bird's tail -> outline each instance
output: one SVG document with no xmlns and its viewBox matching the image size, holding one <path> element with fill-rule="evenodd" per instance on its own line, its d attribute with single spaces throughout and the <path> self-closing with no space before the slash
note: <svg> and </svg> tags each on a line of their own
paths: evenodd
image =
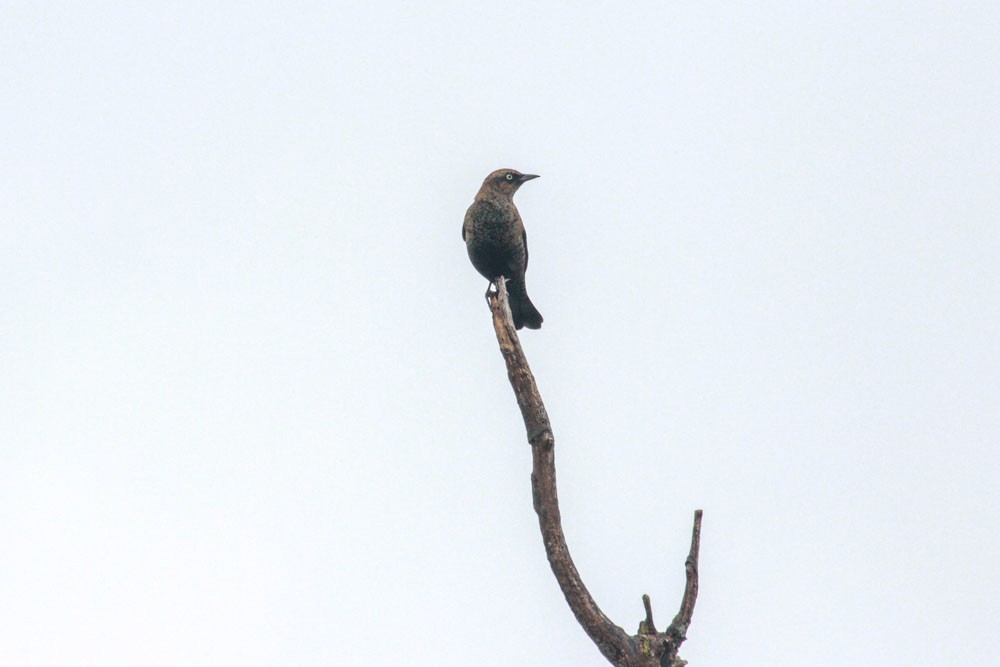
<svg viewBox="0 0 1000 667">
<path fill-rule="evenodd" d="M 515 328 L 519 330 L 525 327 L 532 329 L 539 329 L 543 321 L 543 317 L 531 302 L 527 294 L 525 285 L 523 281 L 512 280 L 507 283 L 510 307 Z"/>
</svg>

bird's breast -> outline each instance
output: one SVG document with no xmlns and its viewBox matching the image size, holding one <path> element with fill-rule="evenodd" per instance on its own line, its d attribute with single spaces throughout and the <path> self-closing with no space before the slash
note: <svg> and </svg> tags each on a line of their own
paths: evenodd
<svg viewBox="0 0 1000 667">
<path fill-rule="evenodd" d="M 501 205 L 489 200 L 477 200 L 469 208 L 466 215 L 464 228 L 466 233 L 466 241 L 478 243 L 504 242 L 509 236 L 517 230 L 519 219 L 517 211 L 513 204 Z"/>
</svg>

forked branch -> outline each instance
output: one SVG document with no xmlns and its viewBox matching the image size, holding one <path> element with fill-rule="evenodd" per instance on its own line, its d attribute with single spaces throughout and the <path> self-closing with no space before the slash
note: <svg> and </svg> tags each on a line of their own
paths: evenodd
<svg viewBox="0 0 1000 667">
<path fill-rule="evenodd" d="M 509 379 L 522 414 L 533 456 L 532 488 L 534 508 L 538 517 L 547 558 L 570 608 L 585 631 L 601 652 L 612 664 L 621 667 L 680 667 L 686 663 L 677 656 L 677 650 L 686 637 L 698 593 L 698 557 L 702 511 L 696 510 L 690 551 L 685 566 L 687 581 L 679 612 L 665 632 L 657 632 L 653 624 L 651 606 L 648 595 L 642 596 L 646 614 L 636 635 L 629 635 L 603 613 L 585 586 L 571 558 L 562 528 L 558 502 L 554 457 L 554 437 L 546 411 L 514 327 L 507 299 L 505 282 L 502 278 L 497 281 L 497 292 L 489 298 L 497 339 L 506 364 Z"/>
</svg>

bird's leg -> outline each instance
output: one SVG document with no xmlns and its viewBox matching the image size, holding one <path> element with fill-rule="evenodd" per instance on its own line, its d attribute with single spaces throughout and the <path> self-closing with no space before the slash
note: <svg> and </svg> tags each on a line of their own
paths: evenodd
<svg viewBox="0 0 1000 667">
<path fill-rule="evenodd" d="M 485 295 L 485 298 L 489 304 L 491 295 L 496 294 L 498 290 L 497 285 L 497 281 L 503 276 L 499 276 L 489 282 Z"/>
</svg>

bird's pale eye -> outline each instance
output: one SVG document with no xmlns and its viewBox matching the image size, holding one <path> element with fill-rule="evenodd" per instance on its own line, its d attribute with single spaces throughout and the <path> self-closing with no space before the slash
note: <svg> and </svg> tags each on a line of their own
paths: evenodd
<svg viewBox="0 0 1000 667">
<path fill-rule="evenodd" d="M 513 174 L 509 173 L 505 175 L 505 177 L 507 181 L 513 181 L 514 177 Z"/>
</svg>

